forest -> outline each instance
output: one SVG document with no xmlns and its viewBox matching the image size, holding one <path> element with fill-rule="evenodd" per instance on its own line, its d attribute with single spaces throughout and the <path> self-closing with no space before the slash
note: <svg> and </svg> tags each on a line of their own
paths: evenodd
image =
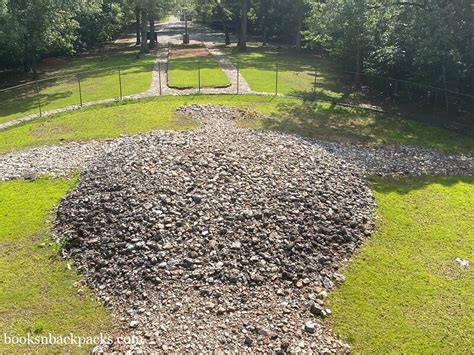
<svg viewBox="0 0 474 355">
<path fill-rule="evenodd" d="M 184 9 L 194 15 L 194 20 L 204 22 L 225 32 L 238 32 L 240 39 L 238 45 L 244 51 L 248 33 L 254 41 L 259 41 L 262 45 L 273 44 L 293 45 L 298 49 L 316 51 L 331 56 L 342 69 L 408 80 L 466 94 L 472 94 L 474 78 L 473 17 L 473 3 L 469 0 L 416 0 L 408 1 L 384 0 L 163 0 L 0 0 L 0 71 L 9 70 L 35 71 L 38 61 L 47 56 L 72 56 L 111 39 L 122 31 L 125 26 L 137 26 L 137 45 L 143 36 L 147 36 L 147 25 L 154 32 L 154 21 L 171 13 L 180 13 Z M 146 43 L 141 43 L 141 50 L 146 52 Z"/>
</svg>

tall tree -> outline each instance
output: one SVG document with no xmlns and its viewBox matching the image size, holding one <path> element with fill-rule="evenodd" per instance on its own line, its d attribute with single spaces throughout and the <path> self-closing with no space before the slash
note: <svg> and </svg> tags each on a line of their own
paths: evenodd
<svg viewBox="0 0 474 355">
<path fill-rule="evenodd" d="M 171 10 L 173 3 L 171 0 L 146 0 L 146 7 L 149 15 L 150 29 L 150 37 L 149 48 L 155 48 L 157 44 L 156 24 L 156 22 L 163 18 L 165 14 Z"/>
<path fill-rule="evenodd" d="M 472 1 L 464 0 L 397 1 L 393 0 L 378 1 L 374 0 L 327 0 L 312 2 L 311 17 L 307 20 L 309 28 L 306 34 L 313 46 L 319 46 L 326 49 L 345 67 L 355 71 L 358 78 L 362 72 L 367 72 L 419 82 L 472 94 L 474 80 L 473 75 L 473 51 L 472 42 L 474 26 Z"/>
<path fill-rule="evenodd" d="M 134 9 L 135 18 L 135 22 L 136 40 L 136 45 L 140 45 L 141 43 L 141 14 L 140 7 L 136 5 Z"/>
<path fill-rule="evenodd" d="M 148 23 L 148 14 L 147 9 L 143 3 L 143 7 L 140 9 L 141 17 L 140 30 L 141 34 L 140 53 L 147 53 L 149 52 L 148 47 L 147 37 Z"/>
<path fill-rule="evenodd" d="M 297 21 L 296 26 L 295 45 L 298 50 L 301 48 L 301 42 L 303 26 L 304 16 L 304 0 L 297 0 L 295 1 L 296 13 L 296 17 Z"/>
<path fill-rule="evenodd" d="M 247 36 L 248 14 L 248 10 L 249 0 L 242 0 L 241 17 L 240 31 L 239 44 L 239 49 L 244 52 L 247 48 Z"/>
<path fill-rule="evenodd" d="M 19 45 L 23 53 L 23 61 L 25 70 L 32 69 L 35 76 L 37 71 L 37 60 L 40 55 L 49 51 L 62 51 L 70 53 L 74 53 L 74 43 L 77 37 L 76 32 L 78 28 L 78 23 L 75 19 L 76 2 L 72 0 L 10 0 L 7 4 L 8 9 L 16 24 L 16 29 L 18 32 Z"/>
</svg>

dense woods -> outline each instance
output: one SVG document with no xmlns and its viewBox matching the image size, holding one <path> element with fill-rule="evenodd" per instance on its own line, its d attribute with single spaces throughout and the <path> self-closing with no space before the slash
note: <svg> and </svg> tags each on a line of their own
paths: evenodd
<svg viewBox="0 0 474 355">
<path fill-rule="evenodd" d="M 474 53 L 473 42 L 473 3 L 469 0 L 416 0 L 410 1 L 382 0 L 176 0 L 0 0 L 0 69 L 19 68 L 35 71 L 37 62 L 45 55 L 71 55 L 101 42 L 109 40 L 127 24 L 136 24 L 137 42 L 143 53 L 155 45 L 155 41 L 146 42 L 148 23 L 152 32 L 155 28 L 155 21 L 170 12 L 179 13 L 184 7 L 194 13 L 195 19 L 220 29 L 227 34 L 232 31 L 240 34 L 239 47 L 245 51 L 247 32 L 264 45 L 270 42 L 282 43 L 327 53 L 344 69 L 405 79 L 469 94 L 473 92 Z"/>
<path fill-rule="evenodd" d="M 110 40 L 122 30 L 125 25 L 137 22 L 137 32 L 141 34 L 137 39 L 137 44 L 141 43 L 141 37 L 146 36 L 148 23 L 153 27 L 154 21 L 165 15 L 171 8 L 171 1 L 167 0 L 13 0 L 0 0 L 0 69 L 16 69 L 21 67 L 26 71 L 36 71 L 36 65 L 41 58 L 48 55 L 73 55 L 81 51 L 86 50 L 99 43 Z M 141 51 L 146 51 L 155 45 L 154 40 L 149 43 L 145 40 L 145 47 Z"/>
</svg>

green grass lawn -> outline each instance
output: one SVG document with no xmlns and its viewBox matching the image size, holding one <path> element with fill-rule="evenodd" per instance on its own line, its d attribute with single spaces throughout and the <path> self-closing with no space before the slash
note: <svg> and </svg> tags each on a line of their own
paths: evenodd
<svg viewBox="0 0 474 355">
<path fill-rule="evenodd" d="M 105 57 L 89 58 L 79 58 L 69 62 L 55 73 L 59 78 L 52 78 L 39 82 L 39 101 L 37 93 L 36 85 L 30 84 L 11 91 L 0 92 L 0 123 L 5 122 L 26 115 L 39 112 L 38 106 L 40 101 L 43 111 L 80 103 L 79 86 L 78 77 L 74 73 L 88 71 L 80 75 L 82 95 L 82 101 L 87 102 L 110 98 L 120 97 L 120 90 L 118 66 L 124 66 L 121 70 L 122 92 L 124 96 L 144 92 L 149 88 L 151 81 L 151 74 L 154 62 L 154 55 L 145 55 L 137 59 L 135 50 L 123 53 Z"/>
<path fill-rule="evenodd" d="M 56 115 L 29 122 L 0 132 L 0 154 L 19 149 L 67 141 L 117 137 L 121 134 L 132 134 L 159 129 L 190 129 L 198 126 L 197 122 L 174 115 L 174 111 L 178 106 L 196 103 L 205 103 L 248 107 L 268 115 L 270 119 L 239 122 L 243 127 L 278 130 L 327 140 L 384 143 L 403 143 L 443 149 L 448 151 L 473 153 L 474 149 L 474 139 L 416 122 L 379 114 L 364 110 L 357 110 L 333 106 L 327 102 L 308 103 L 298 99 L 243 95 L 237 96 L 197 96 L 164 97 L 89 107 L 81 110 Z"/>
<path fill-rule="evenodd" d="M 230 84 L 228 79 L 218 63 L 214 59 L 208 58 L 175 58 L 177 59 L 170 59 L 168 71 L 168 86 L 175 88 L 198 88 L 200 81 L 201 88 L 212 87 L 224 87 Z M 199 72 L 198 68 L 200 68 L 200 80 L 199 77 Z"/>
<path fill-rule="evenodd" d="M 249 46 L 247 52 L 241 52 L 235 48 L 222 48 L 235 65 L 239 65 L 241 73 L 248 82 L 252 90 L 260 92 L 266 92 L 275 93 L 278 85 L 278 93 L 285 94 L 291 94 L 312 93 L 315 89 L 318 96 L 329 99 L 339 99 L 348 97 L 349 88 L 344 88 L 340 83 L 336 81 L 339 77 L 335 73 L 333 66 L 326 60 L 316 55 L 303 52 L 297 52 L 291 49 L 265 48 L 253 46 Z M 277 80 L 277 68 L 278 70 L 278 83 Z"/>
<path fill-rule="evenodd" d="M 74 284 L 80 279 L 76 271 L 68 268 L 66 262 L 60 257 L 57 245 L 52 242 L 49 225 L 46 221 L 50 218 L 51 211 L 63 195 L 77 183 L 77 179 L 56 179 L 42 178 L 32 182 L 17 180 L 0 183 L 0 327 L 2 334 L 0 341 L 0 353 L 19 353 L 20 347 L 4 343 L 3 333 L 12 336 L 24 336 L 28 333 L 35 335 L 67 335 L 71 332 L 78 336 L 95 336 L 102 333 L 110 336 L 114 329 L 109 311 L 94 300 L 90 291 L 84 287 L 82 293 L 78 293 L 78 287 Z M 39 347 L 21 346 L 21 352 L 38 352 L 47 353 L 63 351 L 79 350 L 73 347 Z M 91 350 L 87 345 L 82 351 Z"/>
<path fill-rule="evenodd" d="M 472 353 L 474 346 L 474 237 L 474 178 L 450 178 L 415 178 L 396 181 L 375 180 L 374 187 L 380 218 L 377 232 L 345 269 L 346 282 L 328 297 L 334 314 L 331 321 L 337 333 L 351 342 L 355 353 Z M 465 270 L 454 261 L 456 257 L 471 260 L 471 266 Z"/>
</svg>

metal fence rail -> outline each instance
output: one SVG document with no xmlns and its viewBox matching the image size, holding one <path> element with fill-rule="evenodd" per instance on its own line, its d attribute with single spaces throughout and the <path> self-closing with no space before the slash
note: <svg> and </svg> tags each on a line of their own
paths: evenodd
<svg viewBox="0 0 474 355">
<path fill-rule="evenodd" d="M 143 71 L 152 72 L 152 65 L 145 64 L 140 66 L 135 65 L 112 67 L 69 73 L 64 75 L 45 78 L 0 90 L 0 124 L 5 116 L 11 119 L 37 113 L 41 117 L 45 111 L 64 107 L 77 105 L 81 107 L 87 102 L 116 98 L 123 101 L 124 96 L 141 93 L 148 89 L 136 91 L 133 86 L 137 84 L 127 76 L 137 71 Z"/>
<path fill-rule="evenodd" d="M 314 100 L 323 100 L 347 103 L 368 102 L 393 112 L 421 113 L 435 120 L 441 119 L 462 122 L 474 126 L 472 120 L 474 113 L 474 96 L 460 93 L 443 88 L 431 86 L 405 80 L 364 73 L 360 74 L 348 71 L 334 71 L 321 73 L 318 65 L 304 64 L 297 65 L 271 61 L 262 62 L 252 61 L 240 61 L 235 63 L 236 80 L 231 80 L 235 86 L 235 94 L 242 94 L 240 77 L 250 74 L 267 75 L 267 80 L 250 83 L 252 91 L 278 95 L 298 96 Z M 127 76 L 134 71 L 156 71 L 156 66 L 150 64 L 141 66 L 131 65 L 68 73 L 64 75 L 46 78 L 0 90 L 0 124 L 3 116 L 12 119 L 34 113 L 41 115 L 47 110 L 74 105 L 82 106 L 87 102 L 115 98 L 121 100 L 127 95 L 141 93 L 132 90 L 136 83 Z M 208 62 L 196 60 L 179 62 L 179 69 L 189 71 L 190 82 L 197 82 L 190 87 L 201 93 L 203 88 L 203 80 L 209 83 L 208 71 L 210 67 Z M 161 70 L 164 64 L 158 62 L 159 95 L 162 95 L 162 86 L 169 83 L 162 83 Z M 172 59 L 168 64 L 168 69 L 172 69 L 175 65 Z M 273 85 L 268 78 L 274 77 Z"/>
</svg>

